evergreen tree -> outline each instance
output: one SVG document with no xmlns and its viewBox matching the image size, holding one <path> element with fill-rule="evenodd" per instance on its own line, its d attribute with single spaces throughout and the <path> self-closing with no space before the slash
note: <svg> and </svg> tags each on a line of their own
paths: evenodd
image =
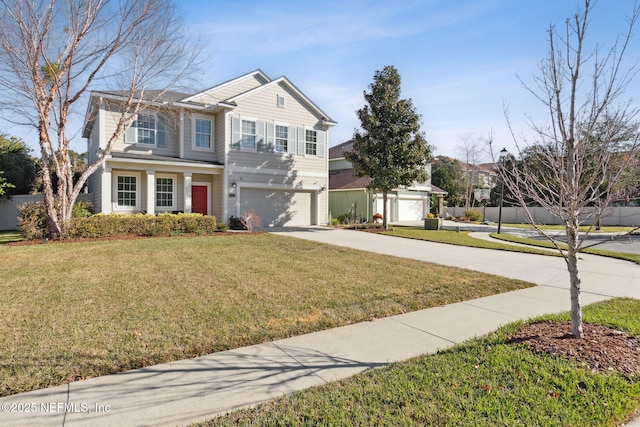
<svg viewBox="0 0 640 427">
<path fill-rule="evenodd" d="M 387 66 L 381 71 L 376 71 L 373 83 L 369 85 L 370 93 L 364 92 L 364 96 L 367 103 L 363 108 L 357 111 L 362 130 L 355 130 L 353 150 L 345 155 L 346 159 L 352 163 L 358 176 L 368 176 L 371 180 L 369 188 L 383 192 L 383 227 L 387 228 L 388 223 L 387 206 L 388 192 L 400 186 L 410 186 L 414 182 L 425 182 L 428 178 L 428 166 L 431 160 L 431 149 L 420 129 L 420 115 L 415 111 L 411 99 L 400 99 L 400 75 L 394 66 Z"/>
</svg>

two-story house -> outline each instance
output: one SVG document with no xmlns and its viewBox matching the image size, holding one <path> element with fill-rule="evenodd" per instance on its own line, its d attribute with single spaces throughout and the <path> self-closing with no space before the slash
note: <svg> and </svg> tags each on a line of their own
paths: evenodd
<svg viewBox="0 0 640 427">
<path fill-rule="evenodd" d="M 88 183 L 89 191 L 94 194 L 95 211 L 105 213 L 143 213 L 179 212 L 215 215 L 220 222 L 226 222 L 230 216 L 239 216 L 248 209 L 255 209 L 261 217 L 264 226 L 280 226 L 326 224 L 328 217 L 328 151 L 329 129 L 337 124 L 285 77 L 272 79 L 260 70 L 252 72 L 195 94 L 167 93 L 149 105 L 135 118 L 123 137 L 114 146 L 103 167 L 91 176 Z M 114 130 L 121 93 L 106 91 L 92 92 L 82 135 L 88 139 L 88 162 L 93 164 Z"/>
</svg>

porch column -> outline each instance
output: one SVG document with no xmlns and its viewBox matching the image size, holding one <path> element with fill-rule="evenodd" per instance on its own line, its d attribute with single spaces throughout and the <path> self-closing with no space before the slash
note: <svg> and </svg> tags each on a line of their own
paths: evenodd
<svg viewBox="0 0 640 427">
<path fill-rule="evenodd" d="M 192 213 L 192 173 L 188 172 L 184 172 L 184 213 Z"/>
<path fill-rule="evenodd" d="M 155 170 L 147 170 L 147 210 L 146 208 L 147 214 L 154 215 L 155 213 Z"/>
<path fill-rule="evenodd" d="M 103 167 L 103 170 L 101 176 L 101 189 L 100 212 L 105 214 L 109 214 L 113 212 L 112 205 L 118 200 L 112 201 L 112 168 Z"/>
</svg>

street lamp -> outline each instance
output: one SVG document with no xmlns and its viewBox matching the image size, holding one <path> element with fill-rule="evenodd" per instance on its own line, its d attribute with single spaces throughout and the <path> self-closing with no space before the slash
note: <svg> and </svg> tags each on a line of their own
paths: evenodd
<svg viewBox="0 0 640 427">
<path fill-rule="evenodd" d="M 502 211 L 504 191 L 504 168 L 505 162 L 508 152 L 504 147 L 500 152 L 499 156 L 501 163 L 501 189 L 500 193 L 499 212 L 498 229 L 497 233 L 500 234 L 501 232 L 502 215 Z"/>
</svg>

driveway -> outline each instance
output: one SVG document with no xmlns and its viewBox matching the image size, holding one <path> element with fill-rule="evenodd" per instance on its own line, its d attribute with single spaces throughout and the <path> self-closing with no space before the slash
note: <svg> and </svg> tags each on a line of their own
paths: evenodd
<svg viewBox="0 0 640 427">
<path fill-rule="evenodd" d="M 383 254 L 446 265 L 528 281 L 541 286 L 569 289 L 569 279 L 565 261 L 562 257 L 545 256 L 450 245 L 396 237 L 366 232 L 325 227 L 310 227 L 308 228 L 286 228 L 269 230 L 273 233 Z M 603 296 L 640 298 L 640 266 L 626 261 L 585 254 L 581 254 L 579 264 L 582 294 L 591 294 Z M 569 296 L 567 292 L 566 309 L 569 310 Z"/>
</svg>

